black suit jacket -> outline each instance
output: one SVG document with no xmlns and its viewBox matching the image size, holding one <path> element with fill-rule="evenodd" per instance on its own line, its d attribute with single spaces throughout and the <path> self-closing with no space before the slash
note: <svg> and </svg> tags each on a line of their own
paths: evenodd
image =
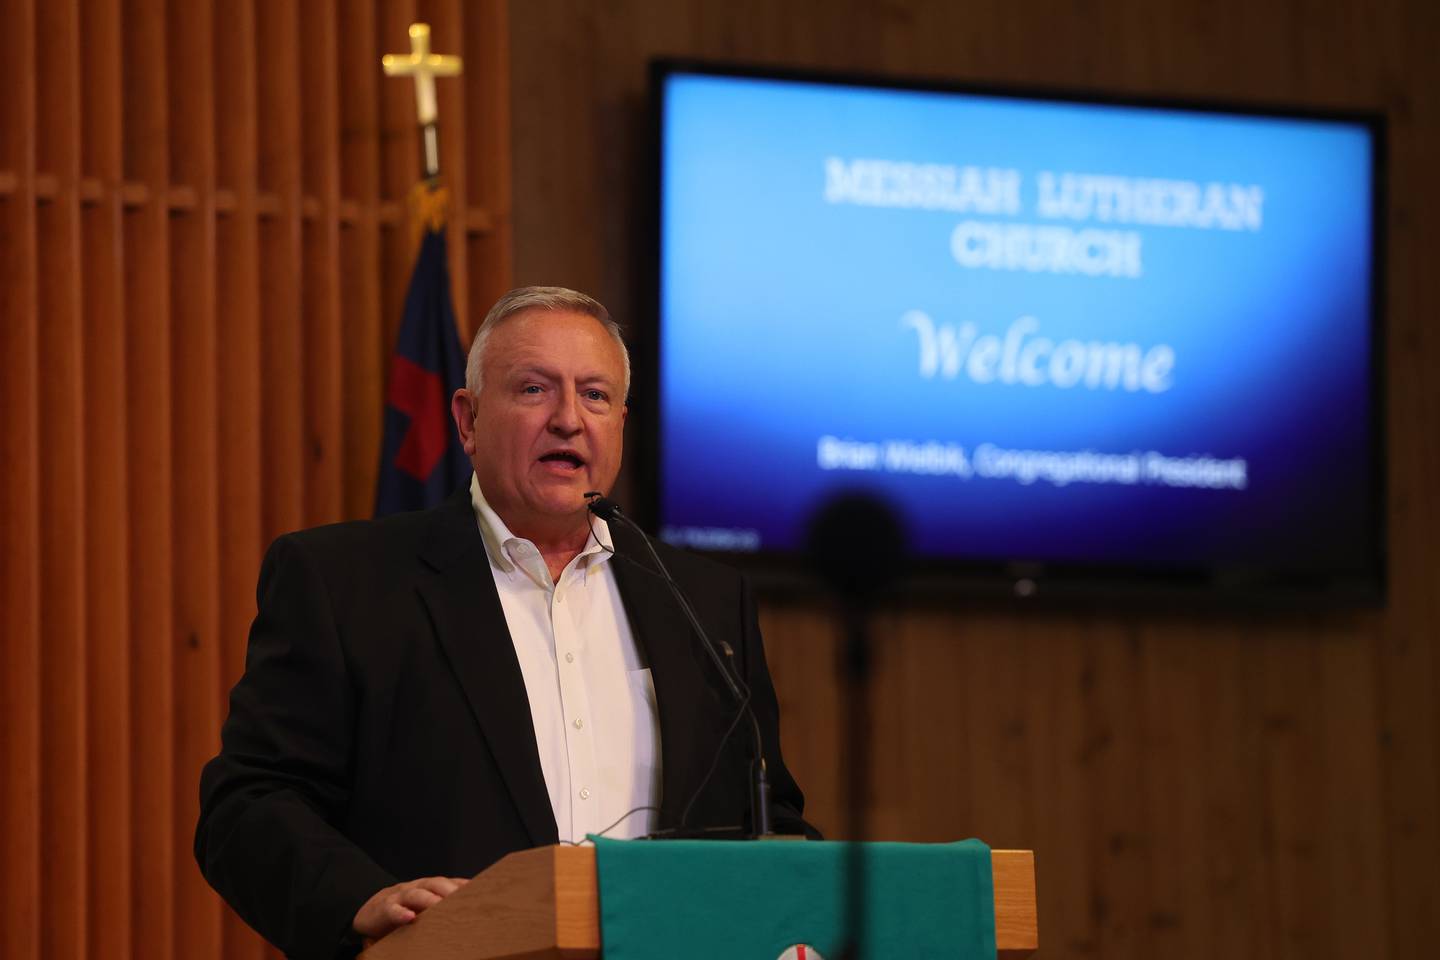
<svg viewBox="0 0 1440 960">
<path fill-rule="evenodd" d="M 555 843 L 557 832 L 538 757 L 525 687 L 466 489 L 437 510 L 335 525 L 282 536 L 271 546 L 262 568 L 244 675 L 233 690 L 220 753 L 203 769 L 195 854 L 207 879 L 248 923 L 292 957 L 330 958 L 344 953 L 353 915 L 374 892 L 395 882 L 431 875 L 471 876 L 514 850 Z M 689 826 L 739 825 L 748 820 L 747 771 L 750 739 L 743 724 L 721 747 L 735 707 L 634 534 L 613 523 L 613 568 L 638 647 L 652 671 L 662 738 L 662 827 L 674 825 L 719 750 L 721 765 L 690 813 Z M 769 760 L 776 830 L 809 833 L 801 818 L 803 797 L 781 760 L 776 699 L 767 669 L 752 595 L 742 576 L 719 565 L 661 546 L 666 562 L 713 639 L 728 641 L 749 684 Z"/>
</svg>

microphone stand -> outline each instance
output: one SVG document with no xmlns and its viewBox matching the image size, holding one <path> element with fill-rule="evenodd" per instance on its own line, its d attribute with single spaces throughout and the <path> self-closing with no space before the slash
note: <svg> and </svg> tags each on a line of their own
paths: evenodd
<svg viewBox="0 0 1440 960">
<path fill-rule="evenodd" d="M 846 761 L 848 847 L 846 851 L 846 913 L 848 925 L 841 956 L 845 960 L 859 960 L 865 942 L 867 915 L 866 815 L 872 763 L 871 684 L 872 649 L 870 623 L 875 603 L 902 572 L 905 564 L 906 537 L 901 521 L 884 501 L 862 492 L 837 495 L 811 519 L 807 545 L 817 572 L 839 600 L 843 632 L 839 660 L 843 701 L 847 706 L 844 738 L 840 746 Z"/>
<path fill-rule="evenodd" d="M 842 751 L 846 756 L 847 832 L 849 843 L 846 853 L 846 914 L 849 919 L 845 948 L 842 953 L 843 960 L 858 960 L 866 931 L 866 877 L 867 797 L 872 767 L 871 680 L 872 651 L 868 605 L 851 597 L 842 603 L 843 645 L 839 659 L 843 685 L 842 696 L 848 705 Z"/>
<path fill-rule="evenodd" d="M 750 701 L 750 691 L 734 664 L 734 650 L 728 642 L 722 640 L 718 645 L 710 639 L 681 589 L 661 559 L 648 534 L 621 510 L 618 504 L 596 492 L 586 493 L 588 509 L 603 520 L 617 519 L 634 531 L 645 545 L 656 568 L 701 644 L 723 679 L 730 694 L 750 722 L 753 740 L 753 751 L 749 786 L 752 834 L 754 838 L 773 836 L 770 812 L 770 790 L 762 734 Z"/>
</svg>

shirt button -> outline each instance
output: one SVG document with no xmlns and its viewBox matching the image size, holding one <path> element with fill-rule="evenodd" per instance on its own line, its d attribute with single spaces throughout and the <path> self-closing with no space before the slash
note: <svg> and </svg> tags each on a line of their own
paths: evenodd
<svg viewBox="0 0 1440 960">
<path fill-rule="evenodd" d="M 555 594 L 555 603 L 563 603 L 563 595 L 557 591 Z"/>
<path fill-rule="evenodd" d="M 575 658 L 573 652 L 567 652 L 565 655 L 565 661 L 568 663 L 573 663 Z"/>
<path fill-rule="evenodd" d="M 579 795 L 582 800 L 587 800 L 590 796 L 590 792 L 588 788 L 583 788 L 579 791 Z"/>
<path fill-rule="evenodd" d="M 583 719 L 577 717 L 574 719 L 573 724 L 576 729 L 581 729 L 584 725 Z"/>
</svg>

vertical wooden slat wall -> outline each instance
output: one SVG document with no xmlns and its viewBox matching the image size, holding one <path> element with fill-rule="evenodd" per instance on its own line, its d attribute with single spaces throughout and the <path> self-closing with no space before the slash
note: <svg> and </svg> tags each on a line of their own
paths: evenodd
<svg viewBox="0 0 1440 960">
<path fill-rule="evenodd" d="M 262 414 L 260 267 L 258 201 L 257 37 L 254 8 L 250 3 L 216 5 L 215 82 L 215 115 L 226 119 L 216 124 L 216 192 L 227 198 L 229 210 L 217 223 L 217 259 L 226 266 L 219 272 L 217 292 L 217 365 L 215 390 L 222 403 L 216 436 L 221 453 L 219 475 L 219 535 L 220 673 L 213 683 L 216 697 L 223 697 L 226 685 L 243 670 L 245 625 L 254 607 L 253 559 L 262 548 L 262 491 L 252 471 L 231 469 L 236 464 L 258 465 L 263 457 Z M 226 910 L 222 919 L 223 957 L 256 960 L 265 955 L 264 943 L 234 914 Z"/>
<path fill-rule="evenodd" d="M 33 892 L 42 889 L 40 804 L 41 796 L 41 527 L 39 515 L 39 324 L 37 271 L 36 110 L 37 78 L 34 33 L 37 27 L 34 0 L 5 0 L 0 9 L 6 29 L 0 32 L 0 73 L 6 94 L 0 98 L 0 184 L 0 294 L 0 407 L 7 423 L 0 433 L 0 509 L 3 513 L 3 546 L 0 558 L 0 746 L 0 901 L 26 905 L 24 910 L 8 910 L 0 927 L 0 957 L 28 960 L 41 956 L 41 913 L 34 908 Z"/>
<path fill-rule="evenodd" d="M 39 409 L 43 411 L 45 432 L 40 459 L 41 586 L 42 828 L 42 888 L 56 894 L 40 900 L 44 957 L 83 958 L 86 940 L 84 887 L 73 881 L 86 875 L 85 717 L 86 683 L 84 648 L 83 474 L 84 398 L 80 296 L 73 279 L 80 267 L 79 62 L 67 55 L 79 45 L 78 10 L 74 0 L 37 5 L 37 80 L 50 116 L 37 130 L 36 169 L 43 176 L 45 197 L 38 208 L 39 280 Z"/>
<path fill-rule="evenodd" d="M 188 828 L 198 815 L 198 796 L 189 772 L 199 769 L 213 753 L 213 733 L 223 716 L 213 681 L 219 664 L 217 415 L 221 405 L 215 387 L 217 364 L 216 319 L 216 193 L 215 102 L 213 76 L 213 13 L 208 4 L 179 2 L 169 8 L 170 179 L 182 196 L 171 218 L 172 258 L 170 274 L 171 301 L 173 510 L 174 589 L 173 594 L 174 770 L 171 828 L 175 878 L 194 873 Z M 198 884 L 176 883 L 174 903 L 174 957 L 218 957 L 221 940 L 221 913 L 215 898 Z"/>
<path fill-rule="evenodd" d="M 124 104 L 122 114 L 126 189 L 132 197 L 125 216 L 126 300 L 127 435 L 130 454 L 128 495 L 131 603 L 132 727 L 132 795 L 131 827 L 136 849 L 132 861 L 132 948 L 162 960 L 173 958 L 175 863 L 174 833 L 176 780 L 170 746 L 175 733 L 172 502 L 175 479 L 172 474 L 171 412 L 169 160 L 169 31 L 164 0 L 127 0 L 122 7 Z"/>
<path fill-rule="evenodd" d="M 508 61 L 473 57 L 504 39 L 504 3 L 245 0 L 0 0 L 0 357 L 0 813 L 0 956 L 18 959 L 268 957 L 276 955 L 208 890 L 191 856 L 200 766 L 215 752 L 229 688 L 241 672 L 259 562 L 266 542 L 285 529 L 368 514 L 373 502 L 386 369 L 414 253 L 405 198 L 420 171 L 411 83 L 381 77 L 379 55 L 407 50 L 410 20 L 431 16 L 436 51 L 471 54 L 461 81 L 441 81 L 444 172 L 453 175 L 452 262 L 460 327 L 466 336 L 510 278 L 508 111 L 475 109 L 508 97 Z M 487 299 L 474 300 L 467 268 Z"/>
<path fill-rule="evenodd" d="M 128 498 L 129 492 L 125 351 L 124 161 L 121 0 L 98 0 L 81 7 L 81 168 L 89 196 L 83 209 L 82 256 L 85 332 L 83 354 L 86 389 L 85 463 L 104 465 L 84 487 L 87 680 L 87 728 L 88 868 L 83 885 L 88 901 L 88 928 L 122 950 L 132 942 L 131 883 L 134 845 L 130 828 L 132 812 L 130 611 Z"/>
</svg>

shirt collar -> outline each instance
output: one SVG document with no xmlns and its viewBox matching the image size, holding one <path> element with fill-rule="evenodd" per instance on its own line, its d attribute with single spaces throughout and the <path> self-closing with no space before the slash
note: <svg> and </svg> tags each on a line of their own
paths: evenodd
<svg viewBox="0 0 1440 960">
<path fill-rule="evenodd" d="M 517 565 L 511 554 L 518 546 L 524 545 L 534 550 L 534 543 L 514 534 L 486 500 L 478 482 L 478 475 L 472 473 L 470 485 L 471 502 L 490 562 L 507 574 L 513 573 Z M 608 523 L 600 518 L 592 515 L 590 519 L 591 532 L 579 556 L 586 559 L 586 567 L 607 561 L 614 550 Z M 539 555 L 537 550 L 534 554 L 538 560 Z"/>
</svg>

